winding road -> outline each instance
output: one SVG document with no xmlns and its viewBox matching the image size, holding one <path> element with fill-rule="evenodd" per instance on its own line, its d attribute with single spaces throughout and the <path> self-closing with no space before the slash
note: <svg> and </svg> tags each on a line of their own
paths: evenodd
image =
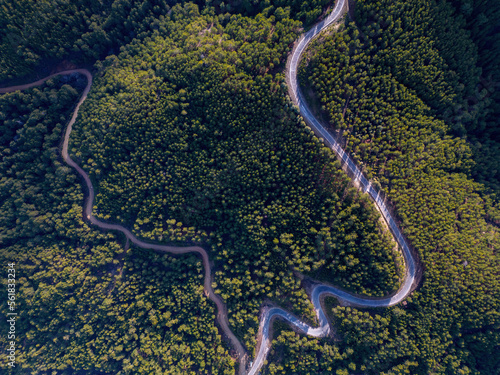
<svg viewBox="0 0 500 375">
<path fill-rule="evenodd" d="M 239 374 L 244 374 L 246 370 L 246 364 L 248 356 L 245 349 L 229 327 L 226 307 L 220 296 L 216 295 L 212 287 L 211 271 L 211 267 L 208 255 L 205 249 L 198 246 L 180 247 L 163 245 L 145 242 L 137 238 L 126 228 L 120 225 L 103 222 L 99 220 L 92 215 L 92 210 L 94 198 L 94 188 L 88 175 L 68 154 L 68 144 L 73 125 L 77 118 L 80 106 L 86 99 L 92 85 L 92 75 L 87 69 L 73 69 L 53 74 L 38 81 L 23 85 L 9 87 L 0 89 L 0 94 L 21 90 L 28 89 L 42 84 L 49 79 L 59 75 L 68 75 L 77 73 L 85 75 L 87 79 L 87 84 L 68 124 L 65 133 L 62 148 L 62 156 L 65 162 L 76 170 L 84 180 L 87 186 L 88 191 L 88 195 L 84 205 L 83 213 L 85 218 L 93 224 L 104 230 L 111 230 L 121 232 L 133 243 L 137 246 L 146 249 L 150 249 L 159 252 L 165 252 L 175 254 L 197 253 L 202 257 L 205 272 L 204 281 L 204 291 L 208 298 L 216 304 L 218 312 L 217 317 L 218 324 L 229 339 L 234 349 L 237 351 L 240 362 Z"/>
<path fill-rule="evenodd" d="M 92 85 L 92 75 L 87 69 L 73 69 L 54 74 L 32 83 L 0 89 L 0 93 L 5 93 L 22 90 L 41 85 L 47 80 L 56 76 L 78 73 L 87 76 L 87 84 L 67 126 L 62 147 L 62 156 L 65 162 L 76 170 L 85 181 L 89 193 L 84 204 L 84 215 L 88 221 L 102 229 L 121 232 L 136 246 L 146 249 L 174 254 L 197 253 L 202 257 L 205 271 L 204 280 L 204 290 L 209 299 L 215 303 L 218 309 L 217 322 L 238 354 L 240 375 L 246 374 L 251 375 L 257 374 L 263 365 L 271 345 L 271 338 L 269 332 L 273 319 L 278 318 L 285 320 L 297 330 L 313 337 L 324 337 L 330 335 L 330 327 L 324 310 L 320 302 L 322 296 L 334 296 L 345 302 L 362 307 L 385 307 L 394 305 L 400 302 L 409 294 L 416 279 L 416 264 L 406 241 L 379 194 L 335 139 L 313 115 L 302 95 L 297 80 L 297 72 L 300 59 L 308 44 L 323 30 L 342 16 L 346 8 L 345 0 L 338 0 L 334 9 L 326 19 L 317 24 L 299 39 L 288 61 L 286 74 L 291 98 L 306 122 L 313 130 L 338 156 L 344 165 L 352 174 L 362 190 L 368 194 L 377 206 L 401 249 L 405 260 L 406 274 L 401 288 L 390 297 L 380 298 L 366 298 L 353 295 L 335 287 L 319 283 L 314 286 L 311 293 L 311 299 L 319 321 L 319 327 L 312 327 L 287 311 L 276 307 L 265 309 L 259 326 L 257 355 L 247 370 L 248 354 L 229 326 L 226 307 L 220 296 L 216 295 L 212 287 L 211 267 L 207 251 L 200 246 L 178 247 L 145 242 L 137 238 L 126 228 L 120 225 L 103 222 L 92 216 L 92 210 L 94 198 L 94 191 L 89 175 L 68 156 L 68 144 L 70 135 L 81 105 L 85 100 Z"/>
<path fill-rule="evenodd" d="M 299 331 L 314 337 L 327 337 L 330 333 L 330 326 L 324 310 L 321 304 L 321 296 L 333 296 L 343 301 L 361 307 L 386 307 L 394 305 L 406 298 L 411 291 L 416 279 L 416 263 L 408 245 L 397 225 L 387 208 L 379 193 L 363 175 L 361 171 L 337 141 L 313 115 L 300 89 L 297 78 L 298 66 L 302 55 L 311 41 L 328 26 L 340 19 L 345 12 L 347 0 L 338 0 L 335 7 L 327 18 L 315 25 L 299 39 L 288 61 L 286 72 L 289 92 L 293 102 L 298 108 L 305 121 L 313 130 L 318 137 L 323 139 L 325 144 L 329 146 L 340 159 L 342 163 L 355 178 L 361 189 L 370 196 L 383 216 L 394 238 L 402 250 L 406 267 L 404 280 L 399 290 L 390 297 L 382 298 L 365 298 L 354 295 L 335 287 L 319 283 L 314 286 L 311 293 L 311 299 L 319 321 L 319 327 L 312 327 L 283 309 L 274 307 L 265 312 L 260 324 L 259 331 L 261 342 L 254 361 L 248 375 L 253 375 L 258 373 L 264 362 L 271 345 L 271 339 L 268 334 L 273 318 L 279 318 L 285 320 Z"/>
</svg>

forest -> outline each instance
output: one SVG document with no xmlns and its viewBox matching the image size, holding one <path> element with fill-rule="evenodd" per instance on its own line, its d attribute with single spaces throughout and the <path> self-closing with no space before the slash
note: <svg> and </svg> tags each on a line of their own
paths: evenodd
<svg viewBox="0 0 500 375">
<path fill-rule="evenodd" d="M 283 304 L 312 319 L 310 303 L 295 272 L 329 280 L 361 293 L 380 295 L 396 289 L 399 281 L 394 262 L 397 254 L 377 220 L 378 216 L 367 200 L 350 187 L 333 156 L 306 129 L 288 103 L 281 75 L 268 74 L 266 65 L 283 63 L 285 45 L 294 40 L 296 23 L 287 18 L 277 22 L 275 17 L 257 16 L 254 20 L 234 15 L 223 29 L 215 17 L 196 14 L 193 7 L 174 7 L 171 17 L 176 20 L 164 24 L 168 37 L 157 33 L 142 43 L 133 43 L 118 56 L 107 58 L 95 80 L 95 94 L 84 103 L 85 119 L 75 124 L 71 150 L 90 173 L 98 189 L 94 214 L 105 220 L 119 221 L 129 227 L 140 237 L 158 241 L 187 241 L 209 243 L 212 248 L 211 257 L 216 262 L 215 279 L 217 289 L 228 305 L 230 321 L 249 349 L 253 347 L 258 323 L 259 310 L 264 300 Z M 267 39 L 274 40 L 271 50 Z M 274 35 L 262 35 L 262 29 Z"/>
<path fill-rule="evenodd" d="M 80 91 L 87 83 L 77 76 L 50 80 L 41 88 L 0 96 L 1 135 L 1 190 L 0 258 L 3 264 L 15 262 L 17 281 L 17 309 L 19 315 L 16 327 L 19 337 L 16 367 L 8 373 L 24 374 L 35 370 L 39 373 L 72 373 L 76 371 L 94 374 L 138 373 L 153 373 L 162 369 L 172 374 L 189 373 L 234 374 L 234 362 L 214 323 L 215 308 L 203 294 L 201 260 L 191 255 L 176 258 L 128 247 L 124 240 L 109 233 L 102 233 L 83 222 L 81 205 L 84 197 L 76 173 L 60 161 L 58 148 L 63 130 Z M 6 351 L 1 350 L 2 372 L 5 371 Z M 5 347 L 6 335 L 2 335 L 1 347 Z M 6 313 L 6 304 L 2 304 L 2 316 Z"/>
<path fill-rule="evenodd" d="M 70 59 L 79 65 L 90 64 L 118 51 L 120 47 L 129 43 L 136 38 L 143 39 L 152 31 L 158 30 L 162 21 L 176 4 L 185 4 L 186 0 L 52 0 L 45 1 L 27 0 L 19 2 L 0 0 L 0 23 L 5 26 L 0 29 L 0 80 L 10 80 L 39 72 L 43 72 L 62 59 Z M 305 2 L 297 0 L 213 0 L 197 0 L 189 3 L 222 15 L 239 14 L 251 16 L 273 9 L 289 9 L 292 18 L 311 25 L 331 4 L 330 0 L 313 0 Z"/>
<path fill-rule="evenodd" d="M 185 1 L 162 0 L 46 1 L 42 3 L 30 0 L 17 4 L 5 1 L 0 8 L 0 81 L 4 86 L 44 75 L 55 65 L 92 67 L 94 83 L 71 134 L 69 154 L 89 173 L 97 194 L 93 214 L 102 220 L 127 226 L 138 238 L 167 244 L 204 246 L 213 262 L 213 287 L 227 305 L 230 327 L 253 358 L 261 306 L 282 306 L 311 323 L 317 321 L 306 291 L 312 280 L 326 281 L 362 295 L 383 296 L 397 289 L 403 275 L 402 258 L 369 198 L 354 188 L 333 153 L 315 137 L 289 99 L 284 74 L 286 59 L 301 32 L 326 14 L 333 3 L 324 0 L 301 2 L 295 0 Z M 373 310 L 342 306 L 332 299 L 325 300 L 335 332 L 332 338 L 316 339 L 298 334 L 280 321 L 275 321 L 273 345 L 262 374 L 496 374 L 500 363 L 495 354 L 500 346 L 499 227 L 499 29 L 500 5 L 491 0 L 446 1 L 358 0 L 337 29 L 319 38 L 308 51 L 298 74 L 303 90 L 333 131 L 339 131 L 345 148 L 387 197 L 404 233 L 425 267 L 420 286 L 400 306 Z M 82 77 L 75 75 L 52 79 L 37 88 L 0 96 L 0 260 L 16 263 L 18 278 L 19 366 L 8 373 L 97 373 L 236 374 L 237 358 L 215 322 L 216 308 L 203 293 L 203 265 L 195 255 L 171 256 L 130 247 L 124 237 L 100 231 L 83 220 L 81 208 L 85 192 L 76 173 L 62 162 L 60 148 L 62 134 L 85 83 Z M 6 325 L 0 325 L 0 360 L 6 363 Z"/>
<path fill-rule="evenodd" d="M 320 100 L 324 117 L 328 117 L 333 130 L 340 130 L 344 145 L 371 178 L 379 184 L 393 205 L 401 226 L 410 242 L 418 252 L 425 269 L 422 285 L 403 305 L 380 311 L 365 311 L 337 306 L 331 310 L 341 344 L 322 346 L 317 340 L 293 335 L 285 330 L 275 340 L 274 353 L 268 369 L 269 374 L 304 373 L 321 373 L 337 367 L 337 375 L 358 371 L 370 373 L 455 374 L 497 373 L 500 364 L 495 354 L 499 345 L 499 278 L 498 183 L 491 175 L 488 181 L 479 176 L 489 173 L 486 165 L 476 162 L 474 149 L 481 140 L 476 133 L 476 128 L 491 129 L 491 142 L 496 142 L 490 116 L 496 111 L 492 87 L 483 87 L 493 72 L 482 72 L 480 61 L 481 49 L 475 44 L 464 17 L 457 13 L 452 4 L 437 2 L 424 7 L 420 1 L 386 2 L 357 1 L 354 19 L 346 19 L 338 31 L 315 42 L 301 66 L 301 81 L 311 100 Z M 318 361 L 318 349 L 325 353 Z"/>
</svg>

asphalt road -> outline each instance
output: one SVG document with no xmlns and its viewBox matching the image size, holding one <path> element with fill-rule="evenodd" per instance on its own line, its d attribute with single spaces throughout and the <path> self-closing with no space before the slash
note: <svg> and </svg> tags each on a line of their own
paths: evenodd
<svg viewBox="0 0 500 375">
<path fill-rule="evenodd" d="M 405 299 L 411 291 L 416 278 L 416 263 L 406 241 L 378 192 L 364 176 L 361 171 L 336 140 L 314 116 L 302 94 L 297 79 L 297 73 L 301 56 L 311 41 L 324 29 L 342 17 L 345 12 L 346 0 L 338 0 L 334 9 L 327 18 L 314 26 L 299 39 L 289 59 L 286 72 L 290 95 L 294 104 L 298 106 L 299 110 L 305 121 L 313 130 L 318 137 L 323 138 L 324 142 L 332 149 L 342 162 L 352 174 L 362 190 L 367 193 L 376 205 L 386 222 L 395 240 L 399 245 L 403 254 L 406 268 L 404 280 L 399 290 L 390 297 L 382 298 L 368 298 L 354 295 L 333 286 L 317 283 L 312 290 L 311 299 L 317 315 L 319 323 L 319 327 L 313 327 L 305 323 L 289 312 L 277 307 L 271 308 L 264 312 L 259 328 L 260 342 L 256 356 L 250 368 L 249 375 L 258 374 L 265 360 L 271 344 L 269 332 L 273 319 L 279 318 L 288 322 L 297 330 L 313 337 L 324 337 L 330 335 L 330 327 L 324 310 L 320 302 L 322 296 L 332 296 L 338 298 L 344 302 L 361 307 L 385 307 L 394 305 Z"/>
</svg>

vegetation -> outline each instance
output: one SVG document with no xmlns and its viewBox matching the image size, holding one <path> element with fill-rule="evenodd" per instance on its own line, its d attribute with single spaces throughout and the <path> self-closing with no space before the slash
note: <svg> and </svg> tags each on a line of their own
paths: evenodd
<svg viewBox="0 0 500 375">
<path fill-rule="evenodd" d="M 370 201 L 351 186 L 335 157 L 312 135 L 289 100 L 282 72 L 287 55 L 302 28 L 322 15 L 330 3 L 324 0 L 301 2 L 295 0 L 178 2 L 171 0 L 27 1 L 17 4 L 0 0 L 0 79 L 18 78 L 33 73 L 35 66 L 68 60 L 81 64 L 95 63 L 94 84 L 71 134 L 70 153 L 90 175 L 96 191 L 95 217 L 127 225 L 140 239 L 181 245 L 197 243 L 206 248 L 213 263 L 214 290 L 227 302 L 230 327 L 253 355 L 261 305 L 277 304 L 313 323 L 316 319 L 301 281 L 304 277 L 324 280 L 356 292 L 379 297 L 399 287 L 402 261 Z M 355 19 L 312 46 L 299 74 L 306 92 L 314 92 L 333 128 L 340 131 L 346 149 L 391 202 L 402 229 L 425 267 L 421 286 L 397 308 L 364 311 L 327 302 L 336 336 L 320 340 L 299 335 L 276 321 L 274 341 L 264 374 L 378 374 L 494 374 L 498 371 L 499 313 L 498 102 L 498 2 L 487 0 L 416 1 L 357 0 Z M 215 308 L 203 294 L 201 261 L 194 255 L 174 257 L 128 247 L 123 238 L 100 232 L 82 221 L 83 194 L 76 174 L 61 161 L 58 149 L 62 133 L 85 82 L 74 76 L 52 79 L 41 87 L 0 97 L 0 262 L 15 262 L 18 284 L 18 366 L 9 372 L 100 373 L 234 374 L 236 359 L 215 325 Z M 6 325 L 0 325 L 0 361 L 6 361 Z"/>
<path fill-rule="evenodd" d="M 447 108 L 455 110 L 481 87 L 477 48 L 469 37 L 464 20 L 445 2 L 383 2 L 358 1 L 356 5 L 356 23 L 347 22 L 339 32 L 325 38 L 314 47 L 301 69 L 301 82 L 313 88 L 335 128 L 340 129 L 345 147 L 373 179 L 379 182 L 394 207 L 404 233 L 419 254 L 425 270 L 421 287 L 400 306 L 370 313 L 338 306 L 332 309 L 332 317 L 340 340 L 333 348 L 330 341 L 299 337 L 295 333 L 284 332 L 275 339 L 276 346 L 266 373 L 273 374 L 335 372 L 340 375 L 356 372 L 398 374 L 495 374 L 500 363 L 494 354 L 500 342 L 499 325 L 500 290 L 498 269 L 499 257 L 498 205 L 488 189 L 473 180 L 474 161 L 467 132 L 483 120 L 473 112 L 488 105 L 487 100 L 477 102 L 475 107 L 462 107 L 461 114 L 466 121 L 459 122 L 458 112 L 451 114 Z"/>
<path fill-rule="evenodd" d="M 494 190 L 499 191 L 500 171 L 498 167 L 500 163 L 500 134 L 497 120 L 500 116 L 500 91 L 497 86 L 500 79 L 500 66 L 498 57 L 500 53 L 500 34 L 498 30 L 498 22 L 496 22 L 500 16 L 500 8 L 495 1 L 481 0 L 474 1 L 452 1 L 457 13 L 461 14 L 466 20 L 466 28 L 470 33 L 471 38 L 477 47 L 478 55 L 477 64 L 481 69 L 481 75 L 475 91 L 464 101 L 463 108 L 478 108 L 474 112 L 473 121 L 469 121 L 465 126 L 476 164 L 472 170 L 472 177 Z M 468 118 L 466 112 L 462 118 Z M 465 112 L 461 107 L 461 112 Z"/>
<path fill-rule="evenodd" d="M 213 14 L 200 15 L 195 6 L 175 7 L 159 29 L 143 42 L 135 42 L 124 48 L 119 56 L 108 58 L 100 67 L 91 94 L 82 107 L 84 114 L 74 127 L 71 149 L 95 182 L 97 191 L 95 213 L 104 220 L 119 221 L 132 228 L 139 237 L 160 241 L 188 241 L 209 244 L 216 264 L 215 276 L 216 290 L 228 304 L 229 320 L 234 330 L 251 350 L 255 343 L 260 308 L 265 300 L 275 301 L 310 319 L 315 319 L 311 304 L 294 271 L 335 282 L 359 293 L 382 295 L 397 288 L 399 281 L 394 263 L 393 246 L 378 221 L 378 215 L 367 199 L 350 187 L 332 154 L 319 144 L 297 117 L 288 101 L 282 76 L 270 74 L 270 67 L 282 65 L 288 45 L 296 38 L 298 23 L 286 17 L 258 15 L 254 18 L 233 15 L 224 27 Z"/>
<path fill-rule="evenodd" d="M 234 374 L 234 363 L 215 325 L 215 308 L 203 294 L 203 272 L 201 260 L 192 255 L 175 258 L 134 249 L 124 249 L 113 234 L 102 234 L 81 221 L 83 196 L 76 173 L 59 161 L 58 148 L 64 127 L 78 97 L 78 91 L 87 84 L 77 76 L 52 79 L 41 88 L 0 96 L 1 133 L 1 184 L 0 261 L 4 264 L 15 262 L 17 287 L 16 291 L 17 333 L 16 367 L 8 373 L 23 374 L 30 371 L 69 373 L 76 370 L 94 373 L 148 373 L 159 371 L 171 374 L 188 373 Z M 7 327 L 2 323 L 0 343 L 2 363 L 7 363 Z M 8 312 L 6 303 L 0 306 L 3 317 Z"/>
<path fill-rule="evenodd" d="M 11 79 L 33 73 L 34 69 L 51 68 L 54 63 L 63 59 L 87 64 L 118 51 L 120 46 L 130 43 L 135 38 L 143 39 L 150 31 L 159 30 L 160 24 L 175 4 L 184 4 L 185 0 L 53 0 L 44 1 L 25 0 L 21 3 L 4 0 L 0 0 L 0 23 L 5 26 L 0 29 L 0 80 Z M 264 1 L 250 0 L 196 0 L 197 5 L 217 14 L 226 15 L 243 13 L 248 16 L 254 16 L 259 13 L 277 11 L 277 17 L 286 17 L 290 14 L 293 19 L 304 21 L 308 24 L 313 22 L 323 13 L 323 9 L 330 4 L 330 0 L 316 0 L 304 2 L 297 0 L 268 0 Z"/>
<path fill-rule="evenodd" d="M 104 220 L 124 222 L 141 238 L 177 243 L 201 243 L 211 248 L 211 257 L 216 261 L 215 290 L 227 301 L 231 326 L 250 350 L 254 347 L 260 307 L 264 301 L 274 301 L 314 321 L 311 305 L 295 271 L 334 282 L 361 293 L 381 295 L 396 288 L 399 281 L 394 264 L 393 246 L 378 221 L 378 213 L 350 185 L 333 156 L 311 134 L 288 102 L 283 77 L 270 71 L 283 64 L 289 45 L 296 39 L 300 24 L 280 9 L 250 18 L 238 15 L 220 17 L 211 12 L 201 15 L 193 4 L 182 7 L 176 6 L 144 40 L 137 38 L 119 54 L 98 62 L 95 83 L 71 135 L 72 149 L 94 181 L 98 195 L 94 212 Z M 110 235 L 98 234 L 84 224 L 80 215 L 82 200 L 73 172 L 58 160 L 57 148 L 63 127 L 77 95 L 68 85 L 60 89 L 39 89 L 2 97 L 5 154 L 13 153 L 2 171 L 7 186 L 19 184 L 17 170 L 32 176 L 26 162 L 44 154 L 35 179 L 23 182 L 25 188 L 16 190 L 28 203 L 18 206 L 15 194 L 5 193 L 5 240 L 2 244 L 2 255 L 13 260 L 25 248 L 31 248 L 24 258 L 17 260 L 25 292 L 18 296 L 27 324 L 18 328 L 41 347 L 18 360 L 26 368 L 115 372 L 165 370 L 219 373 L 232 372 L 234 364 L 213 328 L 213 309 L 201 294 L 200 263 L 189 257 L 173 267 L 174 258 L 123 250 Z M 19 134 L 30 134 L 25 154 L 10 143 Z M 44 118 L 51 137 L 32 134 L 47 113 L 52 115 Z M 41 186 L 58 198 L 40 192 L 35 203 L 23 197 Z M 211 337 L 210 346 L 199 346 L 199 337 Z M 63 186 L 56 190 L 53 175 L 61 175 Z M 31 225 L 19 226 L 24 215 Z M 192 356 L 178 357 L 188 349 Z M 57 85 L 58 79 L 47 83 L 48 87 Z M 75 296 L 67 302 L 61 303 L 67 295 Z"/>
</svg>

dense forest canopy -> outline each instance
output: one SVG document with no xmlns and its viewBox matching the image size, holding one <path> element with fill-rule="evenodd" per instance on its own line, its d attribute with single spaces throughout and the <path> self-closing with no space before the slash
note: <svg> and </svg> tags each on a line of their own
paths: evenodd
<svg viewBox="0 0 500 375">
<path fill-rule="evenodd" d="M 164 368 L 177 372 L 190 368 L 191 374 L 201 370 L 216 374 L 233 374 L 234 363 L 214 323 L 215 308 L 207 300 L 200 285 L 201 261 L 193 256 L 175 258 L 123 247 L 123 241 L 110 234 L 103 234 L 83 222 L 81 207 L 83 196 L 76 173 L 59 160 L 58 149 L 64 127 L 81 90 L 85 85 L 80 76 L 53 79 L 41 87 L 0 97 L 1 133 L 1 187 L 0 258 L 3 264 L 14 262 L 17 280 L 16 310 L 19 314 L 16 329 L 18 336 L 17 366 L 10 373 L 25 373 L 29 371 L 68 373 L 75 369 L 90 373 L 114 373 L 139 369 L 148 373 Z M 2 336 L 1 346 L 5 349 L 7 334 Z M 7 361 L 4 349 L 1 356 L 4 365 Z M 2 304 L 2 315 L 6 313 L 7 304 Z"/>
<path fill-rule="evenodd" d="M 396 254 L 367 199 L 348 186 L 348 182 L 331 155 L 300 122 L 287 99 L 282 76 L 269 74 L 269 66 L 283 64 L 286 48 L 296 37 L 297 23 L 287 18 L 278 21 L 275 15 L 250 18 L 234 15 L 224 28 L 213 15 L 200 16 L 194 6 L 174 7 L 169 20 L 159 26 L 167 33 L 156 32 L 142 43 L 133 43 L 118 56 L 108 58 L 96 78 L 91 97 L 84 104 L 85 116 L 73 126 L 72 149 L 95 181 L 98 191 L 95 208 L 95 215 L 131 226 L 138 236 L 159 241 L 209 241 L 217 269 L 215 279 L 222 296 L 228 304 L 230 322 L 235 325 L 235 330 L 251 349 L 254 345 L 258 312 L 263 300 L 289 304 L 298 313 L 311 315 L 311 306 L 294 271 L 329 280 L 359 292 L 380 295 L 397 288 L 399 280 L 394 263 Z"/>
<path fill-rule="evenodd" d="M 25 0 L 18 2 L 7 0 L 0 0 L 0 23 L 5 26 L 0 29 L 0 80 L 16 78 L 33 72 L 38 64 L 49 65 L 63 58 L 70 58 L 80 63 L 90 63 L 111 53 L 115 53 L 119 48 L 137 38 L 143 39 L 150 32 L 159 28 L 159 24 L 168 14 L 174 5 L 186 3 L 185 0 L 112 0 Z M 288 12 L 292 18 L 310 24 L 322 15 L 331 2 L 327 0 L 316 0 L 304 2 L 297 0 L 225 0 L 198 0 L 191 2 L 218 14 L 242 14 L 248 16 L 254 16 L 264 11 L 279 9 L 278 16 L 285 16 Z"/>
<path fill-rule="evenodd" d="M 380 297 L 398 288 L 403 274 L 402 259 L 372 203 L 353 186 L 333 154 L 312 134 L 288 98 L 284 73 L 286 59 L 302 30 L 329 12 L 331 1 L 265 0 L 201 0 L 193 2 L 168 0 L 36 1 L 0 2 L 0 81 L 12 82 L 42 75 L 56 67 L 93 65 L 94 83 L 71 134 L 69 154 L 90 174 L 96 191 L 94 215 L 105 221 L 123 224 L 144 240 L 180 245 L 198 244 L 206 248 L 214 265 L 214 288 L 227 304 L 230 327 L 253 357 L 261 306 L 278 304 L 313 324 L 317 321 L 304 288 L 313 279 L 334 283 L 356 293 Z M 498 372 L 499 324 L 499 114 L 499 2 L 492 0 L 443 1 L 357 0 L 345 21 L 318 39 L 305 55 L 299 78 L 312 107 L 338 131 L 347 150 L 390 201 L 403 231 L 423 263 L 421 286 L 403 304 L 383 310 L 361 310 L 325 300 L 335 330 L 335 338 L 316 339 L 296 334 L 280 321 L 274 324 L 274 342 L 264 374 L 377 374 L 494 374 Z M 122 237 L 99 231 L 82 220 L 83 193 L 78 175 L 63 163 L 59 150 L 62 133 L 85 83 L 78 75 L 51 79 L 41 87 L 0 96 L 0 258 L 3 264 L 16 261 L 18 281 L 19 340 L 18 367 L 9 372 L 102 373 L 235 374 L 237 358 L 215 323 L 216 308 L 203 294 L 202 262 L 194 255 L 172 257 L 130 247 Z M 0 361 L 6 362 L 6 325 L 0 325 Z"/>
<path fill-rule="evenodd" d="M 355 22 L 347 21 L 338 32 L 316 42 L 302 66 L 301 76 L 305 92 L 313 92 L 331 122 L 333 128 L 340 129 L 345 147 L 374 180 L 378 181 L 392 203 L 410 242 L 418 251 L 425 268 L 423 286 L 409 298 L 407 308 L 393 307 L 382 313 L 368 314 L 339 307 L 333 310 L 334 321 L 338 323 L 338 333 L 343 339 L 337 356 L 343 363 L 345 374 L 357 369 L 373 373 L 480 373 L 493 374 L 500 364 L 494 354 L 499 345 L 498 204 L 495 178 L 490 178 L 486 187 L 473 180 L 482 166 L 475 162 L 474 146 L 483 139 L 473 133 L 478 126 L 484 126 L 496 106 L 489 99 L 493 91 L 477 96 L 478 90 L 484 90 L 479 48 L 475 45 L 464 19 L 447 2 L 386 2 L 356 1 Z M 304 347 L 288 348 L 278 336 L 276 352 L 287 350 L 282 366 L 269 368 L 269 373 L 286 373 L 303 362 Z M 331 365 L 331 358 L 323 357 L 318 361 L 309 354 L 310 363 L 320 371 Z M 309 353 L 315 352 L 313 339 L 306 339 Z M 474 94 L 478 100 L 470 102 Z"/>
</svg>

